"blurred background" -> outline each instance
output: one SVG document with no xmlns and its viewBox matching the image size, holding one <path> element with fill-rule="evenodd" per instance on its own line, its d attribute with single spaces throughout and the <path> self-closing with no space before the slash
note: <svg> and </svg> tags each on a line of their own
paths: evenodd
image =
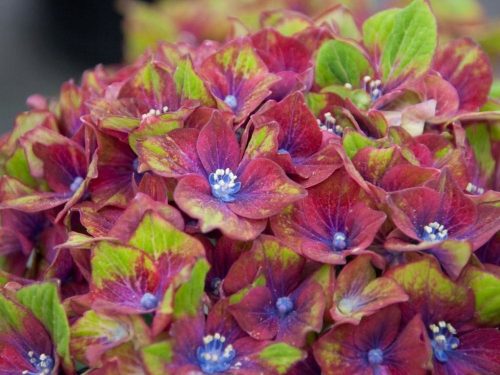
<svg viewBox="0 0 500 375">
<path fill-rule="evenodd" d="M 131 58 L 141 51 L 150 41 L 158 37 L 176 39 L 179 35 L 172 27 L 172 21 L 168 19 L 168 14 L 178 14 L 179 18 L 190 17 L 182 27 L 192 27 L 193 19 L 199 23 L 200 11 L 207 11 L 200 4 L 207 0 L 161 0 L 161 4 L 147 4 L 154 1 L 130 0 L 0 0 L 0 134 L 11 129 L 16 114 L 26 109 L 25 101 L 30 94 L 37 93 L 47 96 L 57 96 L 62 82 L 74 77 L 77 82 L 83 70 L 100 63 L 118 64 L 126 57 Z M 484 36 L 484 20 L 500 17 L 500 0 L 474 0 L 473 3 L 480 3 L 483 11 L 476 6 L 465 7 L 453 22 L 453 32 L 485 39 L 483 44 L 500 44 L 500 39 Z M 254 9 L 254 2 L 262 6 L 263 0 L 234 0 L 230 2 L 213 0 L 215 12 L 223 8 L 228 12 L 226 5 L 230 3 L 234 13 L 241 12 L 247 13 L 248 8 Z M 335 4 L 334 0 L 308 1 L 284 1 L 291 7 L 315 15 L 323 4 Z M 454 8 L 454 3 L 469 3 L 473 0 L 435 0 L 447 5 L 443 14 Z M 374 7 L 383 6 L 391 0 L 368 0 Z M 188 3 L 192 3 L 190 13 L 186 7 Z M 475 27 L 483 23 L 481 31 Z M 271 1 L 275 8 L 278 1 Z M 126 23 L 126 33 L 122 31 Z M 214 32 L 213 27 L 207 32 Z M 205 17 L 201 23 L 206 24 Z"/>
</svg>

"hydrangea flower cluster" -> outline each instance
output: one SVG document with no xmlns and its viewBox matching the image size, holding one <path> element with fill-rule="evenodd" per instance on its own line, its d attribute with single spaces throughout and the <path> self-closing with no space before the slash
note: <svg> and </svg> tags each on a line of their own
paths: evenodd
<svg viewBox="0 0 500 375">
<path fill-rule="evenodd" d="M 468 38 L 439 44 L 435 19 L 426 1 L 414 0 L 410 5 L 377 13 L 358 25 L 345 7 L 334 7 L 316 19 L 290 11 L 267 12 L 255 34 L 239 27 L 225 43 L 207 41 L 198 45 L 161 43 L 130 65 L 115 69 L 100 66 L 84 73 L 80 84 L 65 82 L 56 101 L 35 94 L 28 99 L 29 110 L 18 115 L 13 131 L 0 139 L 0 375 L 23 374 L 302 374 L 500 374 L 500 192 L 500 101 L 489 96 L 493 73 L 486 54 Z"/>
</svg>

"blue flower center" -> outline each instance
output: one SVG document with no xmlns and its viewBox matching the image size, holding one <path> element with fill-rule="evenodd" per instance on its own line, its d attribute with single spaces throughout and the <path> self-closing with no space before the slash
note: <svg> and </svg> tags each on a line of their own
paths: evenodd
<svg viewBox="0 0 500 375">
<path fill-rule="evenodd" d="M 211 186 L 211 191 L 213 196 L 225 202 L 233 202 L 235 199 L 235 194 L 238 193 L 241 188 L 241 182 L 236 182 L 237 176 L 228 168 L 224 169 L 218 169 L 213 173 L 209 174 L 209 182 Z"/>
<path fill-rule="evenodd" d="M 340 136 L 344 135 L 343 134 L 343 128 L 339 125 L 337 125 L 336 120 L 332 115 L 330 112 L 328 112 L 324 114 L 324 120 L 317 119 L 318 126 L 319 126 L 321 130 Z"/>
<path fill-rule="evenodd" d="M 228 95 L 224 98 L 224 102 L 233 110 L 237 108 L 238 104 L 237 98 L 233 95 Z"/>
<path fill-rule="evenodd" d="M 76 176 L 70 186 L 70 191 L 73 193 L 75 193 L 80 187 L 84 180 L 85 179 L 77 175 L 77 178 Z"/>
<path fill-rule="evenodd" d="M 454 350 L 458 347 L 460 343 L 459 339 L 455 336 L 457 332 L 452 325 L 441 320 L 437 325 L 432 323 L 429 327 L 432 335 L 431 338 L 431 343 L 433 351 L 434 357 L 440 362 L 445 363 L 448 361 L 449 357 L 448 353 Z"/>
<path fill-rule="evenodd" d="M 25 370 L 20 374 L 27 375 L 47 375 L 51 373 L 54 365 L 54 360 L 50 357 L 45 354 L 36 355 L 33 351 L 29 351 L 28 354 L 29 358 L 29 362 L 31 363 L 34 368 L 30 369 L 35 371 Z"/>
<path fill-rule="evenodd" d="M 448 231 L 444 226 L 437 222 L 433 222 L 426 225 L 425 225 L 422 232 L 422 236 L 421 236 L 424 241 L 435 242 L 446 240 L 448 237 Z"/>
<path fill-rule="evenodd" d="M 196 351 L 197 362 L 202 371 L 207 374 L 222 373 L 227 371 L 231 366 L 236 354 L 236 352 L 231 344 L 226 345 L 226 338 L 219 333 L 215 333 L 214 335 L 208 335 L 203 338 L 203 345 L 198 347 Z"/>
<path fill-rule="evenodd" d="M 293 302 L 290 297 L 279 297 L 277 300 L 275 305 L 279 313 L 280 317 L 284 317 L 288 315 L 289 313 L 293 311 L 294 306 Z"/>
<path fill-rule="evenodd" d="M 158 303 L 159 302 L 157 297 L 154 294 L 147 292 L 141 297 L 140 303 L 141 307 L 147 310 L 153 309 L 157 307 Z"/>
<path fill-rule="evenodd" d="M 347 237 L 345 233 L 343 232 L 335 232 L 333 236 L 332 245 L 334 249 L 334 250 L 339 251 L 345 250 L 347 247 Z"/>
<path fill-rule="evenodd" d="M 371 365 L 380 365 L 383 361 L 384 357 L 383 352 L 381 349 L 377 348 L 373 349 L 371 349 L 368 353 L 368 361 L 370 364 Z"/>
</svg>

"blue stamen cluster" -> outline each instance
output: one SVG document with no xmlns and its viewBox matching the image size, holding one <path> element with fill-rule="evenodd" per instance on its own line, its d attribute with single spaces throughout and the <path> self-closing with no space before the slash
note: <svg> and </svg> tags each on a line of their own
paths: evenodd
<svg viewBox="0 0 500 375">
<path fill-rule="evenodd" d="M 275 305 L 276 305 L 276 309 L 277 309 L 280 316 L 280 317 L 284 317 L 288 315 L 289 313 L 293 311 L 294 305 L 292 299 L 289 297 L 281 297 L 279 298 L 278 298 Z"/>
<path fill-rule="evenodd" d="M 423 227 L 422 238 L 425 241 L 433 242 L 442 241 L 446 240 L 448 237 L 448 231 L 444 226 L 437 222 L 433 222 Z"/>
<path fill-rule="evenodd" d="M 147 292 L 141 298 L 140 303 L 141 307 L 147 310 L 153 309 L 157 307 L 158 303 L 158 299 L 154 294 Z"/>
<path fill-rule="evenodd" d="M 455 336 L 457 332 L 452 325 L 441 320 L 437 325 L 433 324 L 429 326 L 431 333 L 431 343 L 433 351 L 434 356 L 439 362 L 446 363 L 449 358 L 449 353 L 454 350 L 458 347 L 460 343 L 459 339 Z"/>
<path fill-rule="evenodd" d="M 29 351 L 28 354 L 29 360 L 35 369 L 35 371 L 26 370 L 22 371 L 21 375 L 47 375 L 51 373 L 54 365 L 54 360 L 49 356 L 43 353 L 37 356 L 33 351 Z"/>
<path fill-rule="evenodd" d="M 332 245 L 334 249 L 334 250 L 339 251 L 345 250 L 347 247 L 347 237 L 345 233 L 343 232 L 335 232 L 333 236 Z"/>
<path fill-rule="evenodd" d="M 373 349 L 369 350 L 367 357 L 368 357 L 368 361 L 370 365 L 374 366 L 382 364 L 382 363 L 384 359 L 384 355 L 382 350 L 378 348 Z"/>
<path fill-rule="evenodd" d="M 231 344 L 225 345 L 226 338 L 218 332 L 213 335 L 208 335 L 203 338 L 203 345 L 198 347 L 196 351 L 197 362 L 202 371 L 207 374 L 222 373 L 227 371 L 231 366 L 236 354 L 236 352 Z"/>
<path fill-rule="evenodd" d="M 237 98 L 233 95 L 228 95 L 224 98 L 224 102 L 233 110 L 237 108 L 238 104 Z"/>
<path fill-rule="evenodd" d="M 237 176 L 228 168 L 224 169 L 218 169 L 213 173 L 209 174 L 209 182 L 211 186 L 211 191 L 213 196 L 225 202 L 233 202 L 235 199 L 235 194 L 238 193 L 241 188 L 241 182 L 236 182 Z"/>
<path fill-rule="evenodd" d="M 341 126 L 336 123 L 336 119 L 334 118 L 330 112 L 328 112 L 324 114 L 324 120 L 317 119 L 318 126 L 319 126 L 321 130 L 334 134 L 338 136 L 342 136 L 343 134 L 343 130 L 342 126 Z"/>
</svg>

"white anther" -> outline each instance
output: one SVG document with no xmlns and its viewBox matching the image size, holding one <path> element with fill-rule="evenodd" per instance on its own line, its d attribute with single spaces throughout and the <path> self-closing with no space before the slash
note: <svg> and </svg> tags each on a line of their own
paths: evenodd
<svg viewBox="0 0 500 375">
<path fill-rule="evenodd" d="M 208 344 L 214 340 L 212 339 L 214 339 L 212 335 L 208 335 L 204 337 L 203 340 L 204 344 Z"/>
<path fill-rule="evenodd" d="M 371 81 L 371 77 L 367 75 L 365 76 L 364 76 L 363 80 L 366 84 L 367 83 Z"/>
<path fill-rule="evenodd" d="M 351 90 L 353 88 L 352 84 L 348 83 L 345 83 L 344 86 L 346 89 Z"/>
</svg>

